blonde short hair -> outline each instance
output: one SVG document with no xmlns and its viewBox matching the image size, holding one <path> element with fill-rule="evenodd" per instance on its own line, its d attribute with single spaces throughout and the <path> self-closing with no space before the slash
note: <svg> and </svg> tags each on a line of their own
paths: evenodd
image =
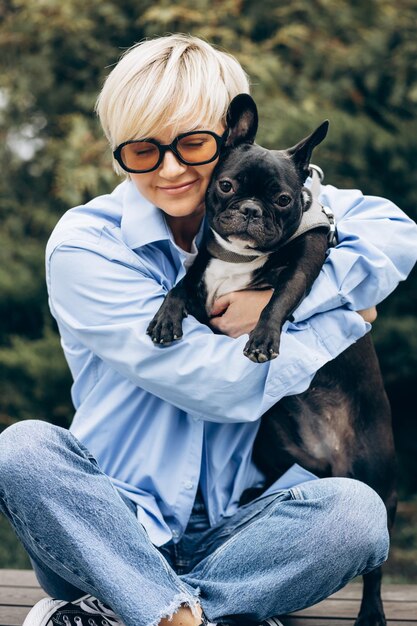
<svg viewBox="0 0 417 626">
<path fill-rule="evenodd" d="M 113 150 L 124 141 L 154 137 L 168 126 L 176 134 L 176 129 L 191 130 L 195 128 L 214 127 L 224 122 L 228 106 L 233 97 L 239 93 L 249 93 L 248 78 L 238 61 L 231 55 L 216 49 L 202 39 L 184 34 L 175 34 L 140 42 L 126 51 L 106 79 L 96 104 L 96 109 L 105 133 Z M 120 175 L 124 173 L 114 160 L 114 168 Z"/>
</svg>

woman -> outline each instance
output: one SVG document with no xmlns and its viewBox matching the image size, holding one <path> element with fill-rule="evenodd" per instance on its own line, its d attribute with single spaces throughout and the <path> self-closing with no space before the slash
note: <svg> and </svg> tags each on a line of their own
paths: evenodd
<svg viewBox="0 0 417 626">
<path fill-rule="evenodd" d="M 156 347 L 145 331 L 168 290 L 182 277 L 196 255 L 204 231 L 204 194 L 218 157 L 228 104 L 236 94 L 249 91 L 247 77 L 235 59 L 194 37 L 175 35 L 144 42 L 128 51 L 107 78 L 96 108 L 114 153 L 115 169 L 128 178 L 112 192 L 66 213 L 56 227 L 47 246 L 47 278 L 51 310 L 60 330 L 63 348 L 74 379 L 72 394 L 76 412 L 70 431 L 33 420 L 9 427 L 0 438 L 2 507 L 31 558 L 39 583 L 55 600 L 43 600 L 31 610 L 24 625 L 124 623 L 128 626 L 198 626 L 201 622 L 254 623 L 316 603 L 358 575 L 379 566 L 387 557 L 388 545 L 384 506 L 375 492 L 356 480 L 333 478 L 320 480 L 296 466 L 259 498 L 239 508 L 243 491 L 263 485 L 264 478 L 250 458 L 261 415 L 282 396 L 306 390 L 317 370 L 368 331 L 370 326 L 357 311 L 373 307 L 408 274 L 416 258 L 409 241 L 417 238 L 416 226 L 387 200 L 363 197 L 358 191 L 340 191 L 330 186 L 322 188 L 321 202 L 330 206 L 337 216 L 340 244 L 330 252 L 322 273 L 283 333 L 280 357 L 268 363 L 254 364 L 242 355 L 248 332 L 254 327 L 270 293 L 249 291 L 230 294 L 216 303 L 211 326 L 224 334 L 216 334 L 190 316 L 184 322 L 184 338 L 173 346 Z M 204 133 L 205 152 L 190 157 L 187 147 L 191 132 Z"/>
</svg>

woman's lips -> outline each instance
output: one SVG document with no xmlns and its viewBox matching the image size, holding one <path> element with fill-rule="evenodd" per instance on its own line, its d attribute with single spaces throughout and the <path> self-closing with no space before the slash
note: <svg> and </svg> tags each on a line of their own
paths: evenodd
<svg viewBox="0 0 417 626">
<path fill-rule="evenodd" d="M 177 195 L 183 193 L 187 191 L 196 183 L 198 179 L 195 179 L 195 180 L 188 182 L 184 184 L 172 186 L 159 186 L 158 189 L 169 195 Z"/>
</svg>

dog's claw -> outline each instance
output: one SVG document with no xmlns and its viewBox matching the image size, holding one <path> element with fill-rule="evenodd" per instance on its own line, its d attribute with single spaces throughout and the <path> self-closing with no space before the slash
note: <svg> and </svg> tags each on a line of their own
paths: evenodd
<svg viewBox="0 0 417 626">
<path fill-rule="evenodd" d="M 262 363 L 268 361 L 270 357 L 269 357 L 264 354 L 258 349 L 252 351 L 246 350 L 244 350 L 244 355 L 252 361 L 256 363 Z"/>
<path fill-rule="evenodd" d="M 263 328 L 259 329 L 255 328 L 250 334 L 249 339 L 244 348 L 244 355 L 252 361 L 258 363 L 264 363 L 277 357 L 279 353 L 280 336 L 280 332 L 265 332 Z"/>
<path fill-rule="evenodd" d="M 155 344 L 165 347 L 170 345 L 175 341 L 182 338 L 182 320 L 185 315 L 183 313 L 184 309 L 179 306 L 173 306 L 169 294 L 157 313 L 149 324 L 147 329 L 147 333 Z"/>
<path fill-rule="evenodd" d="M 166 335 L 165 338 L 160 338 L 161 333 L 163 332 L 156 332 L 154 337 L 151 333 L 148 333 L 155 344 L 166 346 L 170 345 L 176 340 L 181 339 L 182 335 L 177 335 L 179 334 L 172 335 L 172 338 L 165 330 L 164 335 Z"/>
</svg>

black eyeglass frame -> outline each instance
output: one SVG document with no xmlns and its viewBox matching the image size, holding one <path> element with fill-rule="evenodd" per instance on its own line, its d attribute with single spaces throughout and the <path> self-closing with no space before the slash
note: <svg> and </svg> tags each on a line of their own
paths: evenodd
<svg viewBox="0 0 417 626">
<path fill-rule="evenodd" d="M 185 165 L 202 165 L 207 164 L 215 160 L 219 155 L 222 146 L 227 136 L 228 131 L 227 128 L 221 136 L 212 131 L 204 130 L 186 132 L 178 135 L 171 144 L 161 144 L 155 139 L 132 140 L 124 142 L 117 147 L 113 152 L 113 156 L 124 170 L 130 173 L 147 173 L 156 170 L 161 164 L 164 158 L 165 154 L 168 150 L 172 151 L 178 160 Z M 207 160 L 199 162 L 191 162 L 184 159 L 178 151 L 177 146 L 178 142 L 185 137 L 199 134 L 207 134 L 215 138 L 216 144 L 216 151 L 213 157 Z M 124 164 L 121 153 L 124 146 L 135 143 L 150 143 L 156 146 L 159 151 L 159 157 L 156 164 L 151 168 L 144 170 L 139 170 L 130 168 Z"/>
</svg>

